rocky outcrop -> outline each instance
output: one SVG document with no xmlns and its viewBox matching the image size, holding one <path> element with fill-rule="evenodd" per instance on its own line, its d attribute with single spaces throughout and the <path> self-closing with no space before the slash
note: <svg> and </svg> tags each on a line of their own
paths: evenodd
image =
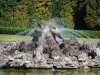
<svg viewBox="0 0 100 75">
<path fill-rule="evenodd" d="M 80 44 L 77 39 L 73 38 L 72 38 L 68 40 L 66 40 L 62 45 L 58 46 L 60 45 L 55 45 L 55 47 L 51 49 L 47 48 L 49 47 L 43 48 L 42 45 L 38 45 L 38 47 L 35 43 L 31 42 L 0 42 L 0 68 L 24 68 L 22 69 L 29 68 L 54 68 L 52 67 L 60 68 L 75 69 L 82 68 L 86 69 L 91 68 L 96 68 L 94 67 L 99 68 L 100 66 L 100 53 L 99 55 L 100 46 L 96 43 L 89 43 L 83 42 L 85 43 L 80 42 Z"/>
</svg>

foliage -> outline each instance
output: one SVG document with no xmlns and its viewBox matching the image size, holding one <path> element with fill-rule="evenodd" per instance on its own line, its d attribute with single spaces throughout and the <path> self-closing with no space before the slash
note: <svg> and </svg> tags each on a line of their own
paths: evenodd
<svg viewBox="0 0 100 75">
<path fill-rule="evenodd" d="M 37 21 L 43 20 L 47 20 L 47 19 L 51 18 L 52 12 L 52 4 L 51 0 L 34 0 L 35 4 L 36 14 L 35 12 L 34 18 L 38 20 Z"/>
<path fill-rule="evenodd" d="M 9 27 L 0 27 L 0 34 L 18 34 L 16 33 L 21 32 L 27 29 L 23 28 L 19 28 Z"/>
<path fill-rule="evenodd" d="M 78 25 L 78 29 L 79 28 L 83 29 L 80 27 L 84 27 L 82 28 L 84 29 L 86 25 L 87 29 L 98 30 L 100 30 L 100 8 L 99 10 L 100 6 L 100 0 L 77 0 L 76 2 L 77 4 L 76 9 L 76 13 L 78 16 L 75 16 L 75 19 L 77 19 L 77 17 L 79 17 L 77 21 L 77 24 L 75 25 L 79 24 L 81 25 Z"/>
<path fill-rule="evenodd" d="M 75 7 L 74 2 L 70 0 L 59 0 L 60 6 L 60 17 L 65 18 L 66 19 L 68 23 L 67 26 L 68 28 L 72 28 L 73 30 L 74 26 L 74 22 L 73 18 L 74 12 L 74 8 L 72 7 Z"/>
<path fill-rule="evenodd" d="M 26 0 L 24 1 L 26 2 L 22 2 L 25 0 L 4 0 L 0 0 L 0 20 L 1 26 L 8 27 L 24 27 L 24 28 L 28 27 L 28 16 L 27 11 L 28 7 L 27 2 L 28 4 L 28 0 Z"/>
<path fill-rule="evenodd" d="M 17 27 L 17 23 L 14 21 L 8 18 L 7 16 L 2 16 L 4 17 L 0 17 L 0 26 L 2 27 L 6 26 L 4 27 Z"/>
<path fill-rule="evenodd" d="M 33 26 L 34 25 L 35 27 L 36 23 L 37 23 L 42 20 L 48 20 L 54 18 L 56 18 L 67 21 L 67 25 L 63 24 L 65 28 L 66 27 L 70 28 L 75 29 L 73 28 L 81 29 L 85 29 L 100 30 L 100 0 L 0 0 L 0 26 L 5 27 L 14 27 L 25 28 L 29 28 Z"/>
<path fill-rule="evenodd" d="M 92 29 L 96 30 L 100 30 L 100 0 L 89 0 L 89 2 L 86 8 L 87 13 L 86 16 L 86 22 L 89 28 Z"/>
</svg>

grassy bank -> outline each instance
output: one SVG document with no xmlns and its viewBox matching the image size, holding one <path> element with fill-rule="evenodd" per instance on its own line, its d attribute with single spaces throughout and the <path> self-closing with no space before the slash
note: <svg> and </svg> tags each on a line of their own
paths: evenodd
<svg viewBox="0 0 100 75">
<path fill-rule="evenodd" d="M 83 41 L 92 42 L 100 42 L 100 39 L 90 38 L 79 38 L 80 41 L 85 42 Z"/>
<path fill-rule="evenodd" d="M 12 35 L 4 34 L 0 34 L 0 42 L 10 42 L 23 41 L 31 41 L 32 39 L 32 37 L 28 36 L 24 36 Z"/>
<path fill-rule="evenodd" d="M 23 41 L 31 41 L 32 39 L 32 37 L 28 36 L 24 36 L 12 35 L 4 34 L 0 34 L 0 42 L 10 42 Z M 90 38 L 80 38 L 77 40 L 81 41 L 94 42 L 100 42 L 100 39 Z"/>
</svg>

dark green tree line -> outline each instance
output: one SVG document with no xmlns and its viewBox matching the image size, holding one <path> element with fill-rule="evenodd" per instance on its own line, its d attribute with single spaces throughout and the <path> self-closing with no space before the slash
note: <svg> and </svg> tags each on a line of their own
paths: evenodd
<svg viewBox="0 0 100 75">
<path fill-rule="evenodd" d="M 85 29 L 100 30 L 100 0 L 0 0 L 0 28 L 1 26 L 8 27 L 23 27 L 21 28 L 25 27 L 27 28 L 32 26 L 33 22 L 34 21 L 39 22 L 41 20 L 47 20 L 53 18 L 57 19 L 58 18 L 57 22 L 62 24 L 59 25 L 64 25 L 62 26 L 71 28 L 80 29 Z M 64 22 L 64 23 L 60 23 L 62 22 Z"/>
</svg>

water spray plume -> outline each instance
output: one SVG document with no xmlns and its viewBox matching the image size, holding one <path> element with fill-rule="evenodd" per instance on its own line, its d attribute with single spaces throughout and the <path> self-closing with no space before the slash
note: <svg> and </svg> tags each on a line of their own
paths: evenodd
<svg viewBox="0 0 100 75">
<path fill-rule="evenodd" d="M 61 35 L 65 38 L 77 37 L 78 38 L 90 38 L 91 40 L 91 36 L 92 37 L 97 39 L 97 37 L 91 34 L 87 33 L 83 31 L 71 29 L 69 28 L 65 28 L 65 26 L 64 28 L 65 24 L 66 23 L 61 23 L 60 26 L 57 22 L 58 21 L 60 20 L 57 19 L 49 19 L 48 21 L 42 20 L 40 23 L 44 26 L 42 27 L 46 29 L 43 29 L 43 31 L 47 31 L 48 30 L 48 26 L 51 27 L 56 28 L 56 29 L 60 34 L 61 32 Z M 34 28 L 27 30 L 26 30 L 22 32 L 16 34 L 19 35 L 26 35 L 30 36 L 34 35 L 34 30 L 37 30 L 41 32 L 41 31 L 40 27 L 34 27 Z M 62 24 L 63 24 L 62 26 L 61 24 Z M 38 25 L 37 24 L 37 26 L 38 26 Z"/>
</svg>

